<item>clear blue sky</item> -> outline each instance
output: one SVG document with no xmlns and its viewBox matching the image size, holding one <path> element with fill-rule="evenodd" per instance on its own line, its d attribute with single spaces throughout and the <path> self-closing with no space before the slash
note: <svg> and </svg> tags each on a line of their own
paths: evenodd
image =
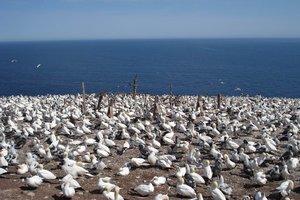
<svg viewBox="0 0 300 200">
<path fill-rule="evenodd" d="M 300 37 L 300 0 L 0 0 L 0 41 L 19 40 L 49 40 L 72 39 L 98 39 L 131 38 L 215 38 L 272 37 Z"/>
</svg>

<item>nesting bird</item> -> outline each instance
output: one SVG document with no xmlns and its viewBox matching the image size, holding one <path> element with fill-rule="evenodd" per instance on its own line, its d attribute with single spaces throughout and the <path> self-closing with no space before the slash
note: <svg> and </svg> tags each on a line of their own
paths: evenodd
<svg viewBox="0 0 300 200">
<path fill-rule="evenodd" d="M 25 181 L 26 184 L 31 187 L 35 188 L 39 187 L 42 183 L 43 182 L 43 178 L 37 175 L 33 176 L 29 178 L 26 178 Z"/>
<path fill-rule="evenodd" d="M 194 189 L 191 187 L 185 184 L 184 185 L 184 181 L 183 177 L 179 176 L 178 179 L 178 181 L 176 187 L 178 194 L 184 197 L 189 197 L 194 198 L 196 197 L 196 193 Z"/>
<path fill-rule="evenodd" d="M 134 188 L 135 193 L 136 192 L 141 196 L 147 196 L 154 192 L 154 185 L 153 187 L 152 183 L 148 183 L 150 184 L 142 184 Z"/>
</svg>

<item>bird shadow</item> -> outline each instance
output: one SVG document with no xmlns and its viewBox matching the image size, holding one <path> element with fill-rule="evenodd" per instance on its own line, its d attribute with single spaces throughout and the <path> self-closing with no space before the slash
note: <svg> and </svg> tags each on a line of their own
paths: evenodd
<svg viewBox="0 0 300 200">
<path fill-rule="evenodd" d="M 11 179 L 11 178 L 4 175 L 0 175 L 0 179 Z M 8 175 L 8 173 L 5 174 Z"/>
<path fill-rule="evenodd" d="M 143 166 L 136 167 L 132 167 L 133 171 L 135 169 L 139 169 L 137 168 L 142 169 L 149 169 L 154 167 L 150 165 L 141 165 Z"/>
<path fill-rule="evenodd" d="M 103 192 L 103 190 L 97 189 L 89 191 L 90 194 L 102 194 Z"/>
<path fill-rule="evenodd" d="M 132 196 L 137 198 L 140 197 L 146 197 L 150 195 L 148 195 L 144 196 L 140 195 L 132 188 L 126 193 Z"/>
<path fill-rule="evenodd" d="M 281 197 L 280 193 L 276 192 L 274 193 L 270 193 L 272 194 L 268 195 L 268 199 L 281 199 L 282 195 Z"/>
<path fill-rule="evenodd" d="M 176 197 L 180 199 L 190 199 L 190 197 L 183 196 L 179 194 L 178 194 L 173 197 Z"/>
<path fill-rule="evenodd" d="M 299 186 L 295 188 L 294 188 L 293 192 L 300 194 L 300 186 Z"/>
<path fill-rule="evenodd" d="M 258 184 L 250 184 L 246 183 L 244 186 L 244 188 L 257 188 L 262 187 Z"/>
<path fill-rule="evenodd" d="M 230 173 L 233 175 L 235 175 L 243 178 L 250 179 L 251 177 L 251 176 L 244 173 L 236 174 Z"/>
<path fill-rule="evenodd" d="M 44 180 L 44 183 L 53 184 L 57 184 L 56 180 Z"/>
<path fill-rule="evenodd" d="M 51 197 L 55 200 L 69 200 L 73 198 L 69 198 L 61 195 L 62 196 L 59 196 L 56 194 Z"/>
<path fill-rule="evenodd" d="M 20 189 L 24 191 L 32 191 L 38 189 L 33 187 L 27 186 L 21 186 Z"/>
<path fill-rule="evenodd" d="M 54 187 L 57 188 L 55 189 L 61 190 L 61 185 L 58 185 Z"/>
</svg>

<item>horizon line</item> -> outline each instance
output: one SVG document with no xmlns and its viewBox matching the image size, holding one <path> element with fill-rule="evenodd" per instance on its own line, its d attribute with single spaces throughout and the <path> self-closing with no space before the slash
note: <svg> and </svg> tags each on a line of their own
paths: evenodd
<svg viewBox="0 0 300 200">
<path fill-rule="evenodd" d="M 111 41 L 116 40 L 114 41 L 125 40 L 224 40 L 229 39 L 227 40 L 247 39 L 300 39 L 300 37 L 193 37 L 189 38 L 185 37 L 158 37 L 156 38 L 146 37 L 144 38 L 75 38 L 71 39 L 67 38 L 57 39 L 36 39 L 12 40 L 0 40 L 0 43 L 15 42 L 51 42 L 70 41 Z"/>
</svg>

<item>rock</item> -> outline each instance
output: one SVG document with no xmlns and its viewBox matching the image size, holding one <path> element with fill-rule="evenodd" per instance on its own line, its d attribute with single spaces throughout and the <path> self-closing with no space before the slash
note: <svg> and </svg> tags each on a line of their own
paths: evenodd
<svg viewBox="0 0 300 200">
<path fill-rule="evenodd" d="M 35 195 L 35 193 L 33 192 L 29 192 L 31 191 L 25 193 L 25 194 L 31 197 L 34 197 Z"/>
</svg>

